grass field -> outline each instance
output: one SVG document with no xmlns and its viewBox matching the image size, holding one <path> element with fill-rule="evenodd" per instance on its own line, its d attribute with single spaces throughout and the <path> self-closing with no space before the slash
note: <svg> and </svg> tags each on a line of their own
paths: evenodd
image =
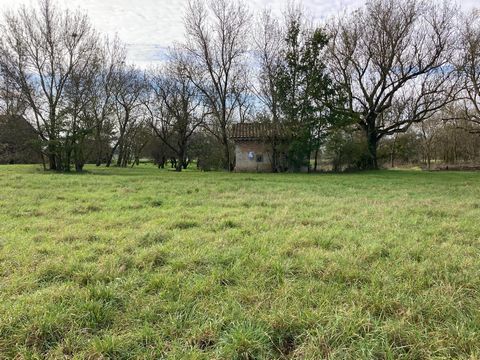
<svg viewBox="0 0 480 360">
<path fill-rule="evenodd" d="M 4 166 L 0 168 L 0 358 L 83 358 L 256 359 L 373 359 L 480 358 L 480 173 L 435 173 L 396 171 L 333 175 L 282 174 L 177 173 L 146 166 L 134 169 L 90 169 L 83 175 L 46 174 L 34 166 Z"/>
</svg>

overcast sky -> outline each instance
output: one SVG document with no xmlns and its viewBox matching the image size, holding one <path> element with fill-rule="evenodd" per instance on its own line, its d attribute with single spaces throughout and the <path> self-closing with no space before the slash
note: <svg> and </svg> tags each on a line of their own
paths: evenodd
<svg viewBox="0 0 480 360">
<path fill-rule="evenodd" d="M 103 33 L 111 35 L 117 33 L 124 42 L 128 44 L 129 59 L 143 67 L 161 61 L 165 48 L 182 39 L 183 35 L 183 26 L 182 19 L 187 0 L 56 0 L 64 7 L 82 9 L 88 13 L 97 30 Z M 328 17 L 346 8 L 354 8 L 362 4 L 364 0 L 304 0 L 303 5 L 309 16 L 317 20 Z M 257 13 L 266 7 L 270 7 L 273 11 L 280 12 L 285 8 L 288 0 L 245 0 L 253 13 Z M 0 0 L 0 10 L 17 7 L 19 3 L 31 4 L 37 2 L 34 0 Z M 471 8 L 476 5 L 480 7 L 480 0 L 461 0 L 462 6 L 466 8 Z"/>
</svg>

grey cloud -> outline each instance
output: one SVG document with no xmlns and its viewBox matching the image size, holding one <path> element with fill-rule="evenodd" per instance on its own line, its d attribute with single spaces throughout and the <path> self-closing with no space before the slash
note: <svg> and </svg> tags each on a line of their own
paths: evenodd
<svg viewBox="0 0 480 360">
<path fill-rule="evenodd" d="M 121 39 L 128 44 L 130 60 L 142 66 L 163 61 L 166 48 L 176 42 L 182 40 L 184 32 L 182 18 L 188 0 L 58 0 L 63 7 L 83 9 L 88 12 L 94 24 L 98 30 L 111 36 L 118 34 Z M 364 1 L 361 0 L 304 0 L 303 6 L 310 17 L 315 20 L 321 21 L 339 12 L 360 6 Z M 280 13 L 286 8 L 287 0 L 245 0 L 254 13 L 258 13 L 265 8 L 270 8 L 276 13 Z M 35 0 L 0 0 L 0 10 L 17 6 L 21 3 L 31 4 Z M 462 6 L 467 9 L 480 5 L 478 0 L 462 0 Z"/>
</svg>

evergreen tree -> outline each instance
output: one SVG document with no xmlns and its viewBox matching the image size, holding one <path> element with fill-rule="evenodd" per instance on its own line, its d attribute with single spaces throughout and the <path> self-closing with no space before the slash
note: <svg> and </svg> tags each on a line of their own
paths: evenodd
<svg viewBox="0 0 480 360">
<path fill-rule="evenodd" d="M 323 140 L 329 128 L 340 121 L 341 117 L 332 110 L 334 104 L 341 100 L 336 87 L 328 75 L 325 63 L 322 58 L 328 39 L 324 31 L 318 27 L 313 29 L 306 26 L 300 11 L 295 11 L 288 15 L 285 42 L 285 46 L 281 58 L 277 79 L 277 84 L 279 96 L 279 103 L 283 119 L 284 126 L 290 137 L 290 142 L 288 153 L 290 167 L 297 170 L 307 165 L 310 170 L 310 159 L 313 153 L 315 159 L 314 170 L 316 170 L 318 153 Z"/>
</svg>

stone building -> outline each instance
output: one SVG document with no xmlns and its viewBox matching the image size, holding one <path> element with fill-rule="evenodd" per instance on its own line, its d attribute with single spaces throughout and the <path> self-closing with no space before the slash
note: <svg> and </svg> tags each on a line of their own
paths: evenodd
<svg viewBox="0 0 480 360">
<path fill-rule="evenodd" d="M 268 136 L 269 130 L 266 125 L 258 123 L 241 123 L 233 125 L 232 134 L 231 138 L 235 145 L 235 172 L 272 172 L 272 154 L 271 147 L 268 143 Z"/>
<path fill-rule="evenodd" d="M 0 164 L 41 163 L 41 157 L 38 150 L 39 138 L 34 128 L 21 116 L 1 115 L 0 118 Z"/>
</svg>

